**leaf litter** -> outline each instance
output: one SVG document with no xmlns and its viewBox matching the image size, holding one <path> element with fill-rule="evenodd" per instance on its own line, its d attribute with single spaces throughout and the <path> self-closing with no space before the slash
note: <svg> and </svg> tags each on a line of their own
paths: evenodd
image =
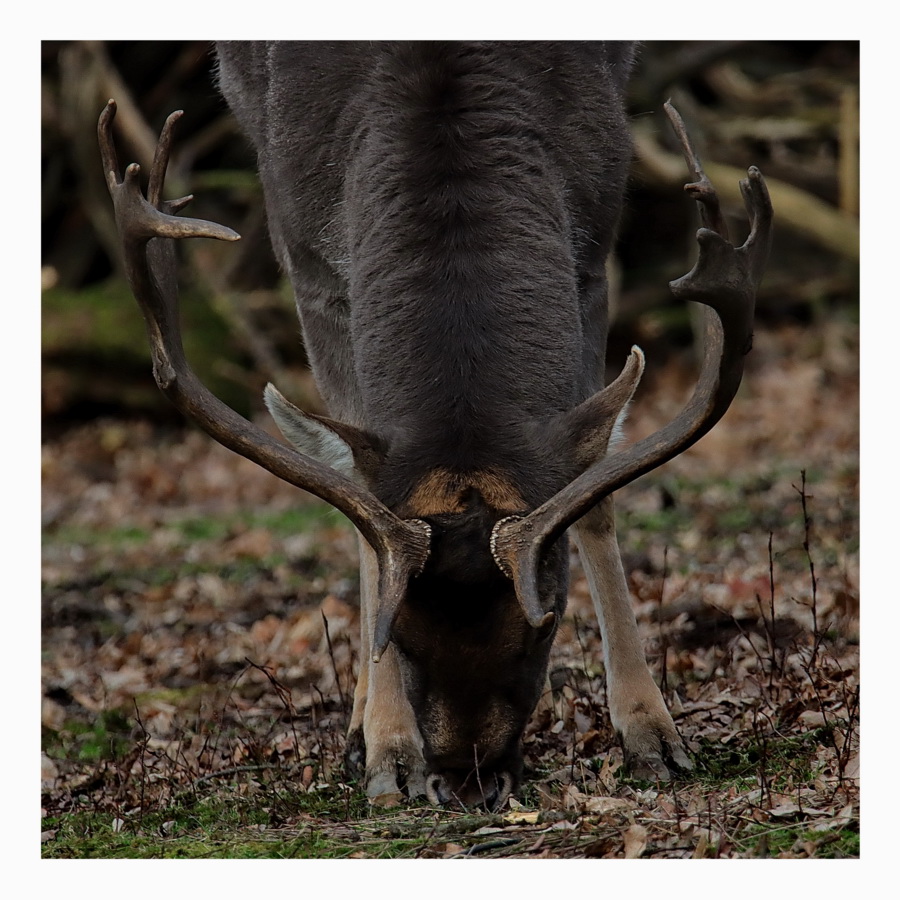
<svg viewBox="0 0 900 900">
<path fill-rule="evenodd" d="M 826 342 L 795 326 L 759 332 L 744 386 L 724 421 L 691 451 L 617 493 L 619 536 L 645 651 L 698 768 L 691 778 L 651 785 L 628 779 L 606 708 L 601 637 L 574 550 L 569 607 L 552 655 L 548 688 L 525 733 L 526 783 L 510 808 L 494 816 L 405 805 L 373 810 L 343 768 L 344 737 L 359 662 L 357 549 L 352 529 L 338 514 L 192 431 L 167 432 L 146 422 L 100 420 L 71 430 L 43 445 L 42 849 L 45 855 L 78 855 L 77 844 L 61 843 L 66 824 L 89 808 L 118 836 L 142 834 L 159 814 L 158 841 L 185 840 L 191 832 L 172 811 L 182 803 L 226 803 L 255 811 L 258 822 L 236 826 L 234 839 L 284 845 L 310 834 L 326 844 L 302 844 L 308 855 L 516 858 L 647 858 L 855 856 L 859 851 L 859 682 L 858 411 L 857 328 L 831 321 Z M 673 358 L 649 376 L 627 422 L 629 440 L 637 440 L 671 419 L 690 390 L 690 365 Z"/>
</svg>

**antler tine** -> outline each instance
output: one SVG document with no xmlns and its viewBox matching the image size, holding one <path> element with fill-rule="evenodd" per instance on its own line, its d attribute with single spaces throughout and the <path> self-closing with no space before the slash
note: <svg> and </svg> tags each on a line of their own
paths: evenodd
<svg viewBox="0 0 900 900">
<path fill-rule="evenodd" d="M 389 548 L 384 559 L 379 560 L 379 601 L 373 637 L 372 656 L 374 663 L 379 662 L 390 641 L 392 627 L 405 597 L 409 580 L 420 573 L 427 558 L 431 535 L 431 527 L 424 520 L 414 519 L 407 522 L 418 526 L 425 538 L 424 552 L 416 556 L 409 553 L 394 554 Z"/>
<path fill-rule="evenodd" d="M 159 209 L 162 198 L 162 191 L 170 156 L 175 126 L 183 115 L 183 109 L 171 112 L 163 126 L 154 154 L 147 190 L 147 200 L 153 206 Z"/>
<path fill-rule="evenodd" d="M 664 104 L 664 109 L 672 127 L 680 142 L 683 155 L 688 169 L 694 181 L 685 185 L 684 190 L 694 196 L 698 203 L 699 212 L 703 226 L 718 232 L 725 240 L 729 239 L 728 227 L 721 210 L 715 188 L 703 170 L 701 162 L 681 116 L 668 99 Z"/>
<path fill-rule="evenodd" d="M 704 356 L 695 392 L 679 416 L 663 428 L 624 451 L 601 459 L 525 519 L 498 521 L 492 542 L 503 571 L 518 573 L 517 594 L 523 607 L 536 595 L 537 571 L 543 549 L 607 495 L 678 455 L 706 434 L 726 412 L 741 382 L 745 356 L 751 346 L 755 299 L 771 243 L 772 205 L 760 171 L 753 166 L 740 186 L 751 218 L 751 233 L 743 245 L 735 249 L 729 242 L 714 187 L 706 177 L 678 113 L 667 103 L 666 110 L 678 136 L 694 182 L 685 187 L 700 204 L 703 225 L 697 235 L 700 250 L 698 260 L 691 272 L 669 285 L 676 297 L 705 304 Z"/>
<path fill-rule="evenodd" d="M 353 522 L 375 550 L 383 567 L 384 559 L 403 559 L 405 570 L 414 575 L 421 570 L 429 550 L 429 535 L 423 524 L 401 520 L 369 492 L 345 476 L 271 437 L 218 399 L 199 380 L 186 360 L 181 341 L 174 243 L 159 238 L 207 237 L 232 241 L 241 237 L 229 228 L 206 220 L 175 217 L 172 213 L 184 207 L 191 197 L 165 202 L 160 200 L 174 129 L 181 112 L 170 115 L 161 133 L 149 180 L 150 202 L 142 196 L 138 181 L 139 167 L 132 163 L 121 176 L 112 136 L 115 102 L 110 100 L 98 121 L 98 136 L 107 184 L 115 206 L 116 219 L 124 249 L 126 272 L 132 290 L 143 312 L 152 353 L 154 376 L 161 390 L 179 410 L 219 442 L 295 486 L 315 494 L 340 510 Z"/>
</svg>

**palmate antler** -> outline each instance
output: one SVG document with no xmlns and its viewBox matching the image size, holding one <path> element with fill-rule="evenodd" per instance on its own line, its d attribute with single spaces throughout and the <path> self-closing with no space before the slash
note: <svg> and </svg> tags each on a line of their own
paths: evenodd
<svg viewBox="0 0 900 900">
<path fill-rule="evenodd" d="M 526 518 L 510 517 L 497 523 L 492 536 L 492 549 L 501 569 L 513 579 L 523 613 L 533 627 L 541 627 L 546 615 L 539 596 L 536 576 L 545 549 L 569 527 L 609 494 L 680 454 L 707 433 L 726 412 L 742 380 L 745 354 L 751 349 L 755 300 L 770 248 L 773 212 L 766 184 L 759 170 L 752 166 L 740 186 L 752 227 L 744 244 L 736 248 L 729 242 L 727 229 L 714 187 L 706 176 L 679 114 L 669 102 L 664 108 L 679 139 L 693 181 L 684 187 L 698 202 L 702 225 L 697 235 L 700 250 L 698 261 L 690 273 L 669 284 L 676 297 L 705 304 L 705 331 L 703 360 L 696 390 L 681 414 L 665 427 L 626 450 L 603 458 Z"/>
<path fill-rule="evenodd" d="M 217 441 L 286 481 L 327 501 L 347 516 L 375 550 L 379 563 L 379 601 L 373 656 L 376 661 L 388 644 L 391 625 L 407 590 L 409 579 L 420 572 L 430 552 L 430 528 L 424 521 L 400 519 L 368 491 L 349 478 L 278 441 L 222 403 L 198 379 L 185 358 L 181 338 L 174 244 L 169 239 L 203 237 L 233 241 L 240 235 L 225 226 L 203 220 L 174 216 L 192 200 L 191 196 L 164 202 L 161 197 L 175 126 L 183 112 L 172 112 L 162 130 L 150 172 L 146 199 L 141 195 L 138 164 L 130 164 L 121 176 L 111 133 L 117 105 L 110 99 L 98 121 L 98 137 L 107 185 L 113 200 L 129 284 L 143 312 L 152 353 L 154 376 L 161 390 L 185 416 L 193 420 Z"/>
</svg>

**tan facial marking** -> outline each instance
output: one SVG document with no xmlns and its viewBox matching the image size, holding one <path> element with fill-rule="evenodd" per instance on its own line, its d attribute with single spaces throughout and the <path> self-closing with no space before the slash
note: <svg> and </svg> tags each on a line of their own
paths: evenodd
<svg viewBox="0 0 900 900">
<path fill-rule="evenodd" d="M 491 509 L 504 512 L 518 512 L 525 509 L 525 503 L 515 486 L 499 473 L 489 470 L 461 473 L 452 472 L 445 469 L 436 469 L 427 474 L 417 485 L 406 504 L 402 514 L 408 516 L 424 516 L 463 512 L 465 508 L 465 495 L 471 489 L 477 490 Z"/>
</svg>

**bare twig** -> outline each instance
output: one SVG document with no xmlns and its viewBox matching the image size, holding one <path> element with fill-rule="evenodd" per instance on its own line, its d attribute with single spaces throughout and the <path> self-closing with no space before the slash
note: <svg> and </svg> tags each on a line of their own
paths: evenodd
<svg viewBox="0 0 900 900">
<path fill-rule="evenodd" d="M 275 690 L 276 694 L 287 712 L 289 722 L 294 740 L 296 753 L 299 759 L 299 752 L 300 744 L 295 725 L 296 713 L 291 696 L 290 691 L 281 684 L 268 669 L 268 667 L 258 665 L 248 658 L 244 657 L 249 666 L 262 672 Z"/>
<path fill-rule="evenodd" d="M 136 720 L 141 731 L 142 737 L 140 751 L 140 765 L 141 769 L 140 792 L 140 798 L 138 818 L 139 827 L 142 825 L 145 808 L 146 788 L 147 780 L 145 755 L 150 739 L 150 735 L 143 723 L 137 701 L 133 699 Z"/>
<path fill-rule="evenodd" d="M 658 600 L 658 611 L 659 635 L 661 654 L 660 690 L 665 697 L 668 693 L 667 657 L 669 646 L 667 633 L 663 629 L 663 619 L 662 610 L 664 598 L 664 593 L 668 570 L 668 544 L 664 548 L 663 569 Z"/>
<path fill-rule="evenodd" d="M 494 850 L 509 847 L 518 844 L 522 842 L 522 838 L 502 838 L 474 845 L 466 850 L 456 854 L 449 858 L 461 858 L 484 854 Z"/>
<path fill-rule="evenodd" d="M 323 621 L 328 651 L 335 682 L 339 696 L 342 714 L 346 715 L 347 709 L 346 699 L 341 685 L 334 654 L 334 651 L 330 635 L 329 624 L 324 612 L 320 612 Z"/>
<path fill-rule="evenodd" d="M 263 763 L 249 764 L 235 766 L 207 773 L 195 779 L 192 783 L 191 787 L 193 788 L 206 781 L 246 772 L 258 771 L 275 768 L 275 764 Z"/>
<path fill-rule="evenodd" d="M 812 653 L 809 665 L 811 669 L 815 668 L 818 652 L 824 636 L 820 628 L 818 620 L 817 593 L 817 581 L 810 546 L 811 520 L 807 505 L 806 482 L 806 469 L 801 471 L 801 485 L 799 489 L 795 487 L 800 495 L 804 529 L 803 547 L 807 557 L 810 574 L 811 586 L 811 609 L 813 620 L 813 644 Z"/>
</svg>

